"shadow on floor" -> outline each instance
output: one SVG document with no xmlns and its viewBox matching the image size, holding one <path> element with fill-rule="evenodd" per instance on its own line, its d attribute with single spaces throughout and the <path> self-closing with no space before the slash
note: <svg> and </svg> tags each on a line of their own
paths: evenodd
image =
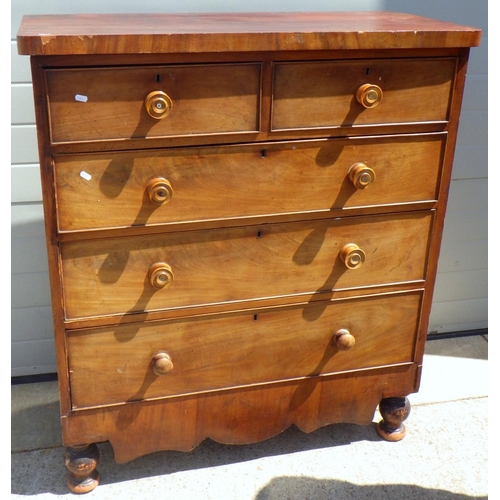
<svg viewBox="0 0 500 500">
<path fill-rule="evenodd" d="M 365 426 L 346 424 L 337 424 L 321 428 L 309 434 L 305 434 L 293 426 L 274 438 L 256 444 L 232 446 L 220 444 L 207 439 L 189 453 L 170 451 L 153 453 L 122 464 L 117 464 L 114 460 L 112 446 L 107 442 L 98 444 L 101 457 L 98 468 L 101 476 L 101 485 L 118 483 L 200 469 L 206 469 L 256 460 L 263 458 L 347 445 L 354 442 L 382 441 L 376 433 L 375 424 Z M 29 461 L 26 453 L 12 453 L 11 493 L 23 495 L 38 495 L 46 493 L 57 495 L 68 493 L 66 485 L 66 471 L 63 464 L 63 447 L 42 449 L 31 452 Z M 40 466 L 43 466 L 44 474 L 40 474 Z M 26 481 L 26 477 L 31 477 L 31 481 Z"/>
<path fill-rule="evenodd" d="M 273 479 L 255 495 L 255 500 L 324 500 L 343 499 L 396 500 L 404 499 L 461 500 L 485 500 L 488 496 L 476 497 L 454 493 L 442 490 L 428 489 L 419 486 L 398 484 L 388 485 L 359 485 L 344 481 L 330 480 L 319 480 L 312 477 L 278 477 Z"/>
</svg>

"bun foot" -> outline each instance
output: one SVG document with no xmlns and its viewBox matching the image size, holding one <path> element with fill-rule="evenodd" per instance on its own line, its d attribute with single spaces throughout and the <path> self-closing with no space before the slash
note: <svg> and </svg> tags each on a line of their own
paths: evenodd
<svg viewBox="0 0 500 500">
<path fill-rule="evenodd" d="M 67 483 L 70 490 L 74 493 L 86 493 L 91 491 L 96 488 L 100 481 L 99 473 L 96 469 L 99 459 L 99 451 L 96 444 L 78 446 L 66 448 L 64 459 L 65 465 L 69 473 Z"/>
<path fill-rule="evenodd" d="M 388 398 L 382 399 L 379 405 L 379 411 L 383 418 L 377 425 L 377 432 L 379 436 L 385 440 L 394 442 L 402 440 L 406 434 L 406 428 L 403 422 L 407 419 L 410 413 L 411 407 L 409 400 L 405 397 L 392 397 Z"/>
</svg>

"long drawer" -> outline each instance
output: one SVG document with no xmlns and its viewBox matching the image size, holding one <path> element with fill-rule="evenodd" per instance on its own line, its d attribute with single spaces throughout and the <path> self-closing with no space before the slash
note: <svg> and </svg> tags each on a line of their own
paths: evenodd
<svg viewBox="0 0 500 500">
<path fill-rule="evenodd" d="M 421 298 L 421 291 L 352 299 L 331 302 L 321 301 L 298 306 L 153 323 L 124 325 L 87 331 L 73 331 L 68 334 L 69 368 L 73 408 L 112 404 L 248 385 L 411 362 L 416 338 Z M 348 350 L 341 350 L 336 340 L 338 334 L 351 336 Z"/>
<path fill-rule="evenodd" d="M 448 121 L 456 64 L 455 58 L 431 58 L 427 59 L 382 59 L 351 61 L 291 62 L 276 63 L 274 70 L 274 80 L 272 130 L 340 127 L 437 121 Z"/>
<path fill-rule="evenodd" d="M 52 143 L 155 137 L 168 137 L 239 132 L 254 132 L 259 130 L 260 82 L 261 64 L 236 64 L 159 66 L 68 69 L 50 69 L 46 71 L 50 127 L 50 135 Z"/>
<path fill-rule="evenodd" d="M 243 301 L 257 298 L 282 297 L 335 289 L 424 280 L 428 247 L 433 218 L 432 210 L 380 216 L 360 217 L 233 228 L 67 242 L 62 244 L 61 252 L 65 310 L 67 319 Z"/>
<path fill-rule="evenodd" d="M 257 145 L 176 149 L 144 152 L 109 153 L 54 156 L 59 231 L 68 231 L 219 219 L 306 212 L 436 200 L 446 137 L 446 133 L 262 144 Z"/>
</svg>

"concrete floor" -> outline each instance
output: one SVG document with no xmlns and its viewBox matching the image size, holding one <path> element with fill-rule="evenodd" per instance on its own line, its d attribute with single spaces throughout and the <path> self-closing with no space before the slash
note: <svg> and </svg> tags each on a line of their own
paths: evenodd
<svg viewBox="0 0 500 500">
<path fill-rule="evenodd" d="M 190 453 L 170 452 L 155 453 L 124 464 L 115 464 L 109 443 L 99 443 L 101 484 L 84 497 L 115 500 L 161 498 L 172 500 L 328 500 L 333 499 L 402 500 L 425 499 L 449 500 L 487 499 L 488 493 L 488 337 L 475 336 L 427 342 L 420 393 L 410 396 L 412 411 L 407 423 L 407 437 L 398 443 L 390 443 L 379 439 L 373 426 L 331 425 L 307 435 L 293 427 L 269 441 L 247 446 L 225 446 L 207 440 Z M 75 497 L 67 488 L 60 434 L 57 386 L 56 381 L 12 386 L 11 426 L 11 498 L 32 498 Z M 374 422 L 381 418 L 376 412 Z"/>
</svg>

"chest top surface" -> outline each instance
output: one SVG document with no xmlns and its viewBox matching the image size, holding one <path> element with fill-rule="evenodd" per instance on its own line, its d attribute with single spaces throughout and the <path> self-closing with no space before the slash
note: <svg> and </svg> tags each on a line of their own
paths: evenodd
<svg viewBox="0 0 500 500">
<path fill-rule="evenodd" d="M 17 36 L 18 52 L 24 55 L 117 54 L 208 52 L 233 52 L 295 50 L 373 49 L 469 47 L 479 45 L 481 30 L 403 13 L 383 12 L 334 12 L 290 13 L 274 13 L 126 14 L 45 15 L 24 17 Z"/>
</svg>

